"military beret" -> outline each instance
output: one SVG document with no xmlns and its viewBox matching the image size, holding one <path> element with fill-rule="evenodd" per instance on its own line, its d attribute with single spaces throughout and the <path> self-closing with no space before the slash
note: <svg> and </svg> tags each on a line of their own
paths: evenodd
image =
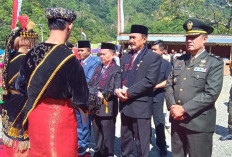
<svg viewBox="0 0 232 157">
<path fill-rule="evenodd" d="M 101 49 L 110 49 L 115 51 L 116 49 L 116 45 L 111 43 L 102 43 L 101 45 Z"/>
<path fill-rule="evenodd" d="M 183 25 L 183 27 L 186 31 L 187 35 L 186 33 L 186 36 L 192 35 L 205 34 L 211 34 L 213 31 L 214 30 L 213 27 L 212 27 L 205 23 L 199 20 L 195 19 L 188 19 Z"/>
<path fill-rule="evenodd" d="M 76 18 L 76 14 L 75 11 L 66 9 L 64 8 L 59 7 L 57 8 L 46 8 L 45 13 L 46 18 L 49 19 L 62 19 L 69 22 L 73 22 Z"/>
<path fill-rule="evenodd" d="M 87 41 L 78 41 L 78 48 L 91 48 L 90 41 L 86 40 Z"/>
<path fill-rule="evenodd" d="M 138 33 L 143 34 L 147 36 L 148 34 L 148 28 L 146 26 L 140 25 L 132 25 L 131 28 L 131 33 Z"/>
</svg>

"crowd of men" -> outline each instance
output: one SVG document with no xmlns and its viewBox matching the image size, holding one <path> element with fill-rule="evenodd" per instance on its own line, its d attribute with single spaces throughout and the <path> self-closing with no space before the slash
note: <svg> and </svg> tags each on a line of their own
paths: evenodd
<svg viewBox="0 0 232 157">
<path fill-rule="evenodd" d="M 45 13 L 50 31 L 47 41 L 34 45 L 26 55 L 22 55 L 14 45 L 15 34 L 8 38 L 8 48 L 20 53 L 12 57 L 5 56 L 6 65 L 4 70 L 5 80 L 4 86 L 6 91 L 4 97 L 3 112 L 4 142 L 4 157 L 11 157 L 15 155 L 24 156 L 40 157 L 44 156 L 71 157 L 86 155 L 90 141 L 91 123 L 92 125 L 95 145 L 94 157 L 114 157 L 115 124 L 118 111 L 121 115 L 121 156 L 126 157 L 140 156 L 145 157 L 149 156 L 151 136 L 151 119 L 153 115 L 156 133 L 156 143 L 160 151 L 160 156 L 167 156 L 167 150 L 165 136 L 165 122 L 163 112 L 164 99 L 166 99 L 167 108 L 170 112 L 172 157 L 186 157 L 187 155 L 195 157 L 210 157 L 212 153 L 212 139 L 215 128 L 216 118 L 215 103 L 221 91 L 223 79 L 223 62 L 218 58 L 208 53 L 205 48 L 208 37 L 213 31 L 212 27 L 196 19 L 189 19 L 182 25 L 186 32 L 186 47 L 187 53 L 173 59 L 173 63 L 164 57 L 166 49 L 163 41 L 154 41 L 149 50 L 147 42 L 148 36 L 148 27 L 141 25 L 132 24 L 129 37 L 130 52 L 121 56 L 119 65 L 115 62 L 116 47 L 113 43 L 102 42 L 99 58 L 91 55 L 91 41 L 78 41 L 79 61 L 67 45 L 67 41 L 72 31 L 76 15 L 74 11 L 61 8 L 47 8 Z M 19 35 L 24 30 L 17 30 Z M 137 148 L 134 153 L 134 144 Z M 28 39 L 18 35 L 19 38 Z M 13 107 L 8 108 L 7 103 Z"/>
</svg>

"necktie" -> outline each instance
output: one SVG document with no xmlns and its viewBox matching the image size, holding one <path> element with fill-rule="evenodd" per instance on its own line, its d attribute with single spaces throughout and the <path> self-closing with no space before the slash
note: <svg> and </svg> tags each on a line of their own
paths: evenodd
<svg viewBox="0 0 232 157">
<path fill-rule="evenodd" d="M 131 59 L 130 68 L 129 67 L 130 71 L 133 67 L 133 64 L 136 56 L 137 56 L 138 53 L 137 52 L 133 54 Z"/>
<path fill-rule="evenodd" d="M 106 68 L 104 65 L 101 71 L 101 75 L 102 74 L 105 72 Z"/>
<path fill-rule="evenodd" d="M 190 64 L 191 63 L 195 60 L 195 57 L 193 55 L 190 60 Z"/>
<path fill-rule="evenodd" d="M 81 63 L 82 67 L 84 63 L 82 59 Z"/>
<path fill-rule="evenodd" d="M 106 70 L 108 68 L 104 66 L 103 66 L 101 72 L 99 76 L 100 79 Z"/>
</svg>

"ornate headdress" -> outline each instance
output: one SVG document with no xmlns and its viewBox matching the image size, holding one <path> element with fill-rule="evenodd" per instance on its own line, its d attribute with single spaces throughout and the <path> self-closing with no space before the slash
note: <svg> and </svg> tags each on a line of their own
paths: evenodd
<svg viewBox="0 0 232 157">
<path fill-rule="evenodd" d="M 10 60 L 10 54 L 12 49 L 14 49 L 14 42 L 17 37 L 22 37 L 23 39 L 27 39 L 30 41 L 30 45 L 29 47 L 31 48 L 35 45 L 38 34 L 32 30 L 35 24 L 31 21 L 28 22 L 28 16 L 19 16 L 18 19 L 19 22 L 17 27 L 11 31 L 11 32 L 6 38 L 6 42 L 4 56 L 4 63 L 2 75 L 2 83 L 3 95 L 7 95 L 8 94 L 7 89 L 8 91 L 8 67 Z"/>
</svg>

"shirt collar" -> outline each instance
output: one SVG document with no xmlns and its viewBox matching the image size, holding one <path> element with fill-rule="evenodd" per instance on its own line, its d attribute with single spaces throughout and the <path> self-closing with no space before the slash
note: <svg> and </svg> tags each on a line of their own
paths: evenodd
<svg viewBox="0 0 232 157">
<path fill-rule="evenodd" d="M 195 58 L 195 59 L 206 50 L 204 48 L 203 51 L 200 53 L 194 56 Z"/>
<path fill-rule="evenodd" d="M 83 60 L 83 64 L 84 63 L 91 57 L 91 53 L 87 58 Z"/>
</svg>

